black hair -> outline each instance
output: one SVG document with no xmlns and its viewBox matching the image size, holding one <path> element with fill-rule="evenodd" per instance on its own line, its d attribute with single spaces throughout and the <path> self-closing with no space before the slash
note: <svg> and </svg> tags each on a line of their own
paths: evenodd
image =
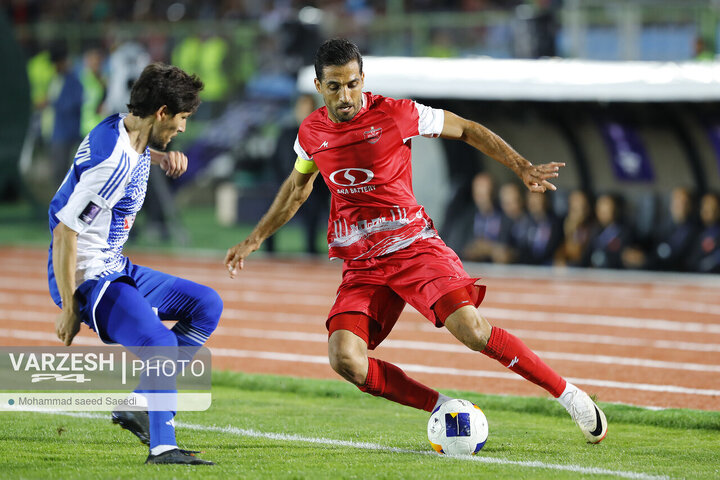
<svg viewBox="0 0 720 480">
<path fill-rule="evenodd" d="M 193 113 L 198 107 L 200 103 L 199 94 L 204 85 L 197 75 L 189 75 L 181 69 L 174 66 L 158 62 L 147 65 L 137 80 L 133 85 L 130 96 L 130 101 L 127 105 L 129 110 L 132 114 L 142 118 L 152 115 L 162 106 L 166 106 L 170 113 L 174 115 L 183 112 Z"/>
<path fill-rule="evenodd" d="M 363 62 L 358 46 L 346 39 L 340 38 L 335 38 L 326 41 L 319 47 L 315 55 L 315 59 L 314 66 L 317 79 L 321 81 L 324 66 L 342 66 L 354 60 L 358 63 L 360 73 L 362 73 Z"/>
</svg>

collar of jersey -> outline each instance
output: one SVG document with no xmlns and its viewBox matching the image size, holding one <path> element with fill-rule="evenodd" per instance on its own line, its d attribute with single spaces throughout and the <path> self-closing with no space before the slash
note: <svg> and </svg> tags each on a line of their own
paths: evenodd
<svg viewBox="0 0 720 480">
<path fill-rule="evenodd" d="M 124 118 L 128 115 L 125 113 L 120 113 L 119 116 L 120 117 L 119 121 L 120 123 L 118 127 L 120 139 L 126 144 L 128 148 L 128 152 L 136 154 L 136 158 L 149 152 L 148 145 L 142 154 L 138 153 L 132 146 L 129 139 L 129 133 L 124 123 Z"/>
</svg>

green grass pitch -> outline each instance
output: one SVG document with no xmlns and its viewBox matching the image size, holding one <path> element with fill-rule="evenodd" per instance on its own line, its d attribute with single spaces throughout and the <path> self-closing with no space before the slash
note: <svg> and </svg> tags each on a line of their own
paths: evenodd
<svg viewBox="0 0 720 480">
<path fill-rule="evenodd" d="M 484 449 L 476 457 L 458 458 L 441 457 L 431 450 L 424 432 L 429 414 L 363 394 L 345 382 L 219 372 L 214 375 L 212 408 L 204 412 L 179 412 L 177 434 L 180 446 L 204 451 L 203 458 L 215 461 L 217 466 L 144 466 L 147 450 L 131 434 L 110 423 L 108 412 L 76 413 L 69 415 L 27 412 L 19 413 L 0 413 L 0 448 L 3 456 L 1 478 L 83 479 L 88 478 L 170 478 L 387 479 L 421 479 L 500 478 L 504 479 L 661 478 L 720 479 L 720 412 L 681 410 L 659 411 L 602 403 L 610 424 L 609 435 L 600 445 L 588 445 L 563 409 L 551 399 L 493 396 L 467 392 L 446 392 L 475 402 L 484 410 L 490 425 L 490 436 Z"/>
</svg>

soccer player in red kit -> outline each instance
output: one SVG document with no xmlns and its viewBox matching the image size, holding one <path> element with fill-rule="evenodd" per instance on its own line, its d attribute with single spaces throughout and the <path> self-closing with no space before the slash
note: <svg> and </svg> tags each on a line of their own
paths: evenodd
<svg viewBox="0 0 720 480">
<path fill-rule="evenodd" d="M 408 377 L 399 367 L 367 355 L 389 334 L 407 302 L 438 327 L 445 326 L 462 344 L 502 363 L 506 367 L 548 391 L 567 409 L 590 443 L 599 443 L 607 433 L 606 417 L 585 392 L 563 379 L 516 337 L 501 328 L 491 326 L 477 311 L 486 289 L 465 272 L 456 254 L 440 239 L 431 220 L 412 194 L 411 138 L 420 135 L 462 140 L 514 171 L 532 192 L 555 190 L 550 180 L 557 176 L 562 163 L 532 165 L 495 134 L 479 124 L 440 109 L 434 109 L 406 99 L 398 100 L 363 92 L 364 78 L 361 55 L 356 45 L 344 39 L 332 39 L 320 46 L 315 58 L 315 87 L 326 103 L 302 122 L 294 148 L 298 156 L 294 169 L 277 194 L 268 211 L 245 240 L 228 250 L 225 263 L 232 278 L 243 266 L 244 259 L 293 216 L 311 192 L 314 179 L 319 171 L 331 191 L 332 201 L 328 231 L 329 257 L 344 259 L 342 281 L 327 320 L 329 357 L 331 368 L 362 391 L 429 412 L 450 398 Z"/>
</svg>

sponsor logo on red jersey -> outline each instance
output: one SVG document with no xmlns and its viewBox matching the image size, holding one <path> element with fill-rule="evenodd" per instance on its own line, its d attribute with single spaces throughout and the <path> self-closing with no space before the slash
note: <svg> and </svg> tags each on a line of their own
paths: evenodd
<svg viewBox="0 0 720 480">
<path fill-rule="evenodd" d="M 365 184 L 373 180 L 374 174 L 371 170 L 359 168 L 345 168 L 332 172 L 329 176 L 330 181 L 339 186 L 344 187 L 351 187 Z"/>
</svg>

